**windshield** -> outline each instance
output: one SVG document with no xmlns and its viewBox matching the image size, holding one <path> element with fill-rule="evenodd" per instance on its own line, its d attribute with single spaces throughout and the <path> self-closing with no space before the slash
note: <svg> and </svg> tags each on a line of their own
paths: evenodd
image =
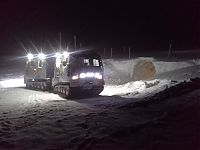
<svg viewBox="0 0 200 150">
<path fill-rule="evenodd" d="M 74 58 L 72 59 L 72 63 L 77 65 L 80 66 L 93 66 L 98 67 L 102 66 L 101 60 L 97 58 L 92 58 L 78 57 L 79 58 Z"/>
</svg>

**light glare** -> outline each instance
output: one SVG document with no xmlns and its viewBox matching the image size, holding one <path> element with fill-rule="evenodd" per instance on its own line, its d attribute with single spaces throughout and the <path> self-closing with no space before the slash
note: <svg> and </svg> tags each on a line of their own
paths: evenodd
<svg viewBox="0 0 200 150">
<path fill-rule="evenodd" d="M 0 87 L 6 88 L 15 87 L 24 87 L 25 86 L 24 81 L 24 79 L 22 78 L 19 78 L 15 79 L 9 79 L 2 81 L 0 81 Z"/>
<path fill-rule="evenodd" d="M 43 53 L 39 53 L 41 54 L 38 54 L 38 58 L 42 60 L 46 59 L 45 58 L 45 55 Z"/>
<path fill-rule="evenodd" d="M 101 74 L 97 72 L 98 73 L 88 72 L 86 73 L 80 73 L 80 78 L 83 78 L 81 79 L 86 78 L 93 78 L 93 77 L 98 79 L 102 79 L 103 78 Z"/>
<path fill-rule="evenodd" d="M 94 73 L 92 72 L 88 72 L 87 74 L 86 72 L 86 77 L 94 77 Z"/>
<path fill-rule="evenodd" d="M 78 79 L 78 75 L 73 75 L 72 78 L 72 80 L 77 80 Z"/>
<path fill-rule="evenodd" d="M 29 62 L 30 61 L 33 59 L 33 54 L 29 53 L 27 56 Z"/>
<path fill-rule="evenodd" d="M 80 78 L 85 78 L 86 76 L 86 74 L 85 73 L 81 73 L 80 76 Z"/>
<path fill-rule="evenodd" d="M 56 58 L 61 58 L 62 54 L 61 56 L 61 53 L 57 52 L 55 55 Z"/>
<path fill-rule="evenodd" d="M 69 57 L 69 54 L 66 50 L 65 52 L 64 50 L 63 55 L 65 58 Z"/>
</svg>

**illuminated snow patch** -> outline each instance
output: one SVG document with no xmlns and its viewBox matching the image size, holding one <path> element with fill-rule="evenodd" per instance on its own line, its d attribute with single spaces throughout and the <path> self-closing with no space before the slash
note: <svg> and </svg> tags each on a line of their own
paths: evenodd
<svg viewBox="0 0 200 150">
<path fill-rule="evenodd" d="M 139 92 L 143 91 L 146 87 L 145 88 L 145 83 L 142 81 L 137 81 L 133 82 L 130 82 L 126 84 L 122 85 L 109 85 L 105 86 L 103 91 L 100 95 L 110 96 L 117 95 L 122 95 L 135 92 Z"/>
<path fill-rule="evenodd" d="M 9 79 L 1 81 L 0 82 L 0 87 L 3 88 L 18 87 L 24 87 L 25 86 L 24 81 L 24 79 L 22 78 L 19 78 L 15 79 Z"/>
<path fill-rule="evenodd" d="M 163 90 L 167 87 L 173 86 L 171 80 L 162 80 L 154 79 L 156 80 L 146 81 L 140 81 L 130 82 L 123 85 L 105 85 L 104 89 L 100 95 L 105 96 L 111 96 L 116 95 L 129 98 L 144 97 L 152 95 L 159 92 Z"/>
<path fill-rule="evenodd" d="M 44 104 L 51 101 L 56 101 L 54 102 L 61 100 L 65 100 L 59 96 L 59 95 L 51 93 L 45 93 L 41 92 L 43 93 L 38 93 L 32 94 L 28 96 L 28 104 Z"/>
</svg>

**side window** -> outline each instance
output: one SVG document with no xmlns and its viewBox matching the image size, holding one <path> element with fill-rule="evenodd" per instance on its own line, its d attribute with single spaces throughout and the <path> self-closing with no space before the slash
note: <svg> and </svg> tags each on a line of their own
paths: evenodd
<svg viewBox="0 0 200 150">
<path fill-rule="evenodd" d="M 90 60 L 85 58 L 84 60 L 84 64 L 85 66 L 89 66 L 90 65 L 89 61 Z"/>
<path fill-rule="evenodd" d="M 93 59 L 93 66 L 100 66 L 100 63 L 98 59 Z"/>
<path fill-rule="evenodd" d="M 39 60 L 38 63 L 38 68 L 42 68 L 42 64 L 43 64 L 42 60 Z"/>
</svg>

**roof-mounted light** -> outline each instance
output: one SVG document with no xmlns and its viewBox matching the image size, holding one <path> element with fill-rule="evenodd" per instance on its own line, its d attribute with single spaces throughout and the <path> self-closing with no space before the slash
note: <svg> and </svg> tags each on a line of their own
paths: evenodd
<svg viewBox="0 0 200 150">
<path fill-rule="evenodd" d="M 39 55 L 38 53 L 38 58 L 42 60 L 43 60 L 47 57 L 42 53 L 40 53 Z"/>
<path fill-rule="evenodd" d="M 33 54 L 30 53 L 27 55 L 28 61 L 30 61 L 34 58 Z"/>
<path fill-rule="evenodd" d="M 65 52 L 64 50 L 63 55 L 65 58 L 69 57 L 69 54 L 66 50 Z"/>
<path fill-rule="evenodd" d="M 57 52 L 55 55 L 56 58 L 61 58 L 62 54 L 61 56 L 61 53 Z"/>
</svg>

